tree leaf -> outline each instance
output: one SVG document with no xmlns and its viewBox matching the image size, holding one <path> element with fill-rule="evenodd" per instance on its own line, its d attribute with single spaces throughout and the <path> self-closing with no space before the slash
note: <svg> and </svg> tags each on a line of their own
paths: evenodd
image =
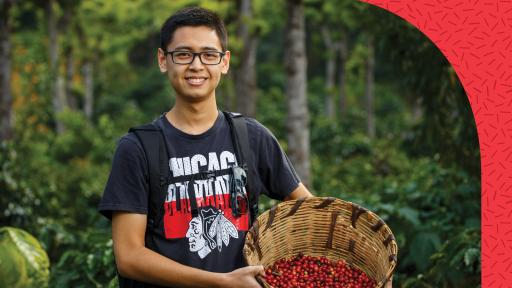
<svg viewBox="0 0 512 288">
<path fill-rule="evenodd" d="M 419 218 L 419 214 L 418 210 L 408 207 L 402 207 L 398 209 L 398 215 L 408 221 L 415 226 L 417 226 L 421 225 L 421 222 Z"/>
</svg>

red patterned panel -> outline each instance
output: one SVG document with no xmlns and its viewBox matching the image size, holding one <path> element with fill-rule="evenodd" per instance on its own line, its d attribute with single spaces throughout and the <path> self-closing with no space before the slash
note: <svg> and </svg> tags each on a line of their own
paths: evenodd
<svg viewBox="0 0 512 288">
<path fill-rule="evenodd" d="M 482 202 L 482 287 L 512 287 L 512 1 L 505 0 L 495 1 L 466 0 L 460 1 L 408 1 L 392 0 L 382 1 L 369 0 L 363 1 L 383 8 L 401 17 L 416 27 L 434 42 L 455 69 L 469 99 L 477 126 L 481 152 L 482 184 L 481 198 Z"/>
</svg>

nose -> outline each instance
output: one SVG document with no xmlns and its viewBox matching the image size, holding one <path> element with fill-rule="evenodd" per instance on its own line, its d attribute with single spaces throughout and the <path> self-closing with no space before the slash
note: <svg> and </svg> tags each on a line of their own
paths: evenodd
<svg viewBox="0 0 512 288">
<path fill-rule="evenodd" d="M 189 64 L 189 68 L 192 69 L 197 70 L 203 68 L 203 65 L 200 59 L 200 55 L 198 54 L 194 54 L 193 58 L 192 63 Z"/>
</svg>

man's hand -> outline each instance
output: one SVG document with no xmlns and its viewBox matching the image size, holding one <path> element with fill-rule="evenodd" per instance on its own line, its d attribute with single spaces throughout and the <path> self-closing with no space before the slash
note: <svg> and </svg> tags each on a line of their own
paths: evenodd
<svg viewBox="0 0 512 288">
<path fill-rule="evenodd" d="M 262 286 L 257 282 L 255 277 L 259 275 L 260 276 L 264 276 L 264 269 L 261 265 L 259 266 L 249 266 L 241 268 L 225 274 L 225 281 L 223 287 L 230 288 L 261 288 Z"/>
<path fill-rule="evenodd" d="M 385 287 L 386 288 L 392 288 L 392 281 L 393 277 L 391 275 L 391 278 L 386 282 Z"/>
</svg>

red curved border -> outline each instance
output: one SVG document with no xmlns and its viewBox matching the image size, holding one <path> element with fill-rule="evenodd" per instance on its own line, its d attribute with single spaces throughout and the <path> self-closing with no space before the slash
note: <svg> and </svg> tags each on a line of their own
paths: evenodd
<svg viewBox="0 0 512 288">
<path fill-rule="evenodd" d="M 510 287 L 512 283 L 512 130 L 512 1 L 505 0 L 487 1 L 477 0 L 441 1 L 361 0 L 387 10 L 401 17 L 419 29 L 436 44 L 454 68 L 465 90 L 472 108 L 477 126 L 481 154 L 482 188 L 481 194 L 482 208 L 481 212 L 482 222 L 482 287 Z"/>
</svg>

